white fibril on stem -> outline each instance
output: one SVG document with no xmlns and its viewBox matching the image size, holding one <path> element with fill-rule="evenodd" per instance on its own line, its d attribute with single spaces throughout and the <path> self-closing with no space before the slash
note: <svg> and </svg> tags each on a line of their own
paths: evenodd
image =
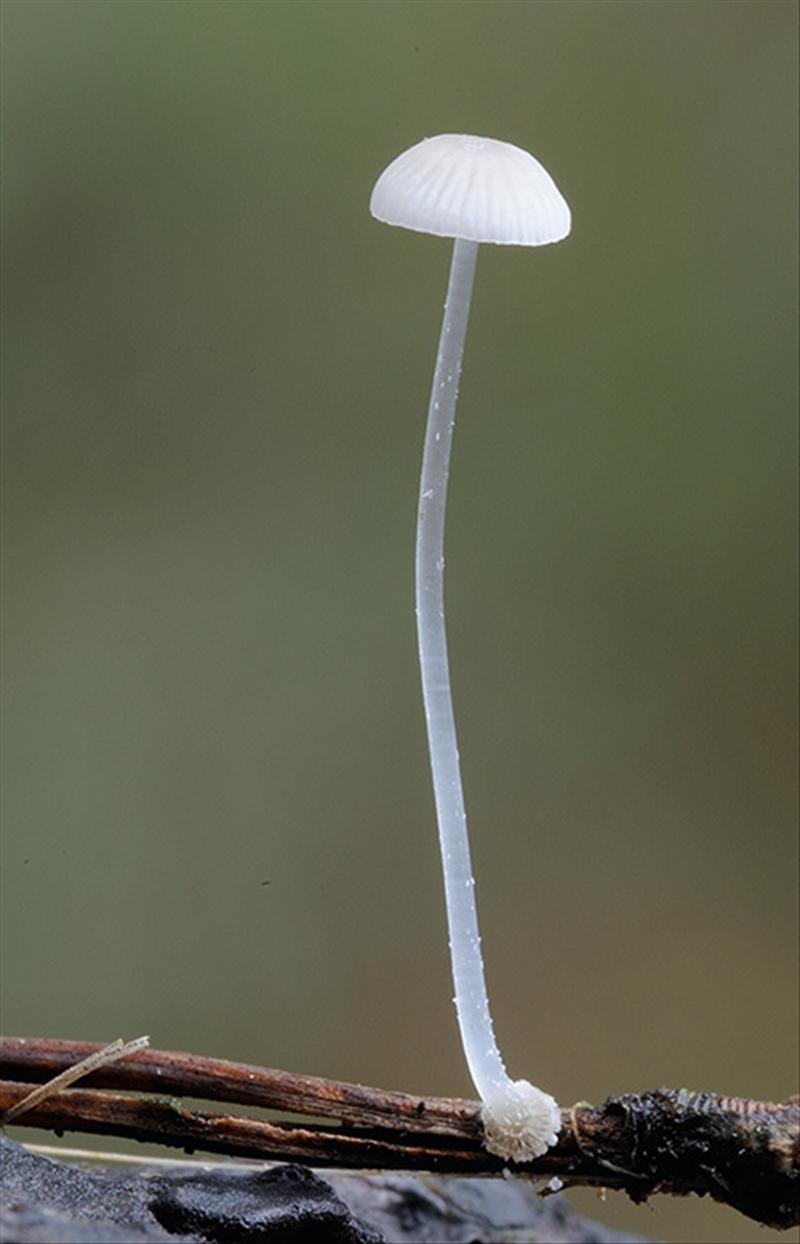
<svg viewBox="0 0 800 1244">
<path fill-rule="evenodd" d="M 370 204 L 372 214 L 384 222 L 454 238 L 450 276 L 428 415 L 420 486 L 416 550 L 416 599 L 419 657 L 444 879 L 456 1010 L 466 1061 L 483 1106 L 482 1115 L 487 1148 L 506 1159 L 521 1162 L 543 1154 L 557 1139 L 561 1115 L 554 1099 L 525 1080 L 511 1081 L 494 1038 L 482 958 L 450 682 L 444 610 L 444 539 L 448 475 L 459 383 L 479 242 L 536 246 L 564 238 L 570 229 L 570 211 L 550 177 L 535 158 L 508 143 L 462 135 L 442 135 L 419 143 L 392 162 L 377 181 Z"/>
</svg>

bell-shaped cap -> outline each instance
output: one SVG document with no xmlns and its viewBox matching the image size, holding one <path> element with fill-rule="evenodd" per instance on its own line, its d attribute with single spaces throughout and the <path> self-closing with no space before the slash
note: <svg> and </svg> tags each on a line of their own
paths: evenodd
<svg viewBox="0 0 800 1244">
<path fill-rule="evenodd" d="M 569 207 L 549 174 L 533 156 L 514 145 L 497 140 L 467 135 L 444 134 L 425 139 L 401 154 L 381 173 L 371 195 L 370 211 L 379 221 L 417 231 L 483 243 L 536 246 L 559 241 L 570 232 L 571 216 Z"/>
</svg>

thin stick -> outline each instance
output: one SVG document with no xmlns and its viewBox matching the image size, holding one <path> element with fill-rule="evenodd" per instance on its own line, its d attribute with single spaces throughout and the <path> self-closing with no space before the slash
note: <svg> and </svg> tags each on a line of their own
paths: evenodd
<svg viewBox="0 0 800 1244">
<path fill-rule="evenodd" d="M 0 1115 L 0 1126 L 4 1126 L 78 1080 L 107 1065 L 149 1046 L 149 1036 L 144 1036 L 125 1042 L 119 1038 L 67 1068 L 42 1085 L 33 1090 Z"/>
<path fill-rule="evenodd" d="M 313 1166 L 377 1170 L 425 1170 L 478 1175 L 487 1173 L 479 1143 L 385 1130 L 268 1121 L 192 1109 L 168 1098 L 134 1097 L 106 1091 L 74 1089 L 48 1098 L 28 1115 L 25 1124 L 59 1132 L 74 1131 L 133 1139 L 142 1142 L 180 1148 L 189 1153 L 199 1150 L 262 1160 L 299 1161 Z M 31 1086 L 0 1081 L 0 1109 Z M 495 1159 L 495 1173 L 501 1173 L 502 1163 Z"/>
<path fill-rule="evenodd" d="M 253 1161 L 241 1161 L 170 1157 L 115 1152 L 105 1149 L 90 1149 L 25 1142 L 23 1148 L 32 1154 L 67 1162 L 151 1168 L 163 1167 L 172 1170 L 206 1171 L 217 1170 L 225 1172 L 236 1171 L 253 1172 Z"/>
<path fill-rule="evenodd" d="M 481 1132 L 478 1103 L 453 1098 L 423 1097 L 367 1087 L 182 1052 L 147 1049 L 123 1064 L 108 1066 L 93 1074 L 90 1083 L 96 1086 L 172 1094 L 333 1119 L 360 1126 L 480 1138 Z M 0 1037 L 0 1069 L 5 1078 L 31 1080 L 49 1077 L 100 1049 L 96 1044 L 43 1038 Z"/>
</svg>

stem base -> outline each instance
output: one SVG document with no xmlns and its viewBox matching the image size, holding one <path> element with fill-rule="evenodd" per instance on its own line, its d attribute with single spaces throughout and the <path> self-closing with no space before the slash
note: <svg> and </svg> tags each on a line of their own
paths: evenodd
<svg viewBox="0 0 800 1244">
<path fill-rule="evenodd" d="M 524 1080 L 509 1081 L 507 1089 L 491 1094 L 483 1103 L 482 1114 L 485 1147 L 492 1153 L 514 1162 L 527 1162 L 542 1155 L 556 1143 L 561 1124 L 560 1110 L 553 1097 Z"/>
</svg>

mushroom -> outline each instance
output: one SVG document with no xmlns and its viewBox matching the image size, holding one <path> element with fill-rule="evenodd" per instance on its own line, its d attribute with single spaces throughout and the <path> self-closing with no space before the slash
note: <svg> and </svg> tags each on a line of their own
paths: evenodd
<svg viewBox="0 0 800 1244">
<path fill-rule="evenodd" d="M 485 1147 L 505 1159 L 522 1162 L 541 1155 L 556 1142 L 561 1112 L 553 1097 L 524 1080 L 509 1079 L 494 1036 L 483 967 L 449 674 L 444 611 L 444 534 L 448 475 L 455 413 L 477 253 L 478 243 L 536 246 L 558 241 L 570 233 L 570 210 L 548 173 L 532 155 L 508 143 L 476 136 L 445 134 L 423 140 L 398 156 L 380 175 L 371 196 L 370 213 L 381 222 L 455 239 L 429 409 L 420 486 L 416 543 L 416 612 L 421 678 L 444 878 L 456 1010 L 467 1067 L 481 1100 Z"/>
</svg>

